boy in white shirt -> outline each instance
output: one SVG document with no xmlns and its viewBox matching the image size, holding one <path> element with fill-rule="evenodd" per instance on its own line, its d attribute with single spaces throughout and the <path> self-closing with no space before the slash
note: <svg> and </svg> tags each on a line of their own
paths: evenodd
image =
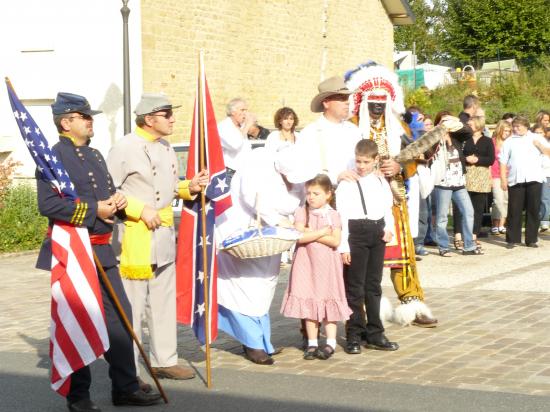
<svg viewBox="0 0 550 412">
<path fill-rule="evenodd" d="M 354 182 L 342 181 L 336 191 L 336 206 L 342 220 L 342 240 L 339 247 L 344 265 L 344 280 L 348 304 L 353 312 L 346 326 L 347 339 L 346 352 L 350 354 L 359 354 L 361 350 L 361 337 L 366 338 L 366 348 L 390 351 L 398 350 L 399 344 L 389 341 L 384 334 L 384 329 L 380 316 L 381 283 L 386 243 L 392 241 L 394 221 L 392 213 L 393 196 L 387 180 L 374 172 L 379 161 L 378 148 L 375 142 L 367 138 L 358 142 L 355 148 L 355 167 L 360 179 Z M 365 320 L 365 306 L 367 320 Z"/>
</svg>

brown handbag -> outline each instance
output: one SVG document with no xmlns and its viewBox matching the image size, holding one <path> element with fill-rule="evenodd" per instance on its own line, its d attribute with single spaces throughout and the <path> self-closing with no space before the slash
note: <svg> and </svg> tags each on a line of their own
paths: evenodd
<svg viewBox="0 0 550 412">
<path fill-rule="evenodd" d="M 468 192 L 488 193 L 492 191 L 492 180 L 490 171 L 489 167 L 472 165 L 468 165 L 466 168 L 466 174 L 465 178 L 466 182 L 466 188 Z"/>
</svg>

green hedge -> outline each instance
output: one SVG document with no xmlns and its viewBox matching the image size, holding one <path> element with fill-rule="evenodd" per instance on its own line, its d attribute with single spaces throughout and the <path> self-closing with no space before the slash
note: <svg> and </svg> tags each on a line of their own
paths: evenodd
<svg viewBox="0 0 550 412">
<path fill-rule="evenodd" d="M 37 198 L 35 189 L 31 186 L 22 184 L 9 187 L 2 196 L 0 208 L 0 252 L 10 252 L 37 249 L 41 244 L 47 229 L 47 219 L 39 214 L 37 203 Z"/>
<path fill-rule="evenodd" d="M 432 90 L 420 89 L 405 91 L 406 106 L 417 105 L 425 112 L 434 116 L 439 110 L 451 110 L 456 116 L 462 109 L 462 101 L 464 96 L 468 94 L 474 94 L 478 96 L 486 113 L 486 123 L 496 123 L 504 113 L 509 112 L 526 116 L 533 122 L 537 111 L 541 109 L 550 110 L 550 70 L 545 67 L 536 67 L 523 70 L 518 74 L 512 74 L 498 78 L 494 78 L 489 85 L 479 81 L 472 85 L 466 83 L 449 85 Z"/>
</svg>

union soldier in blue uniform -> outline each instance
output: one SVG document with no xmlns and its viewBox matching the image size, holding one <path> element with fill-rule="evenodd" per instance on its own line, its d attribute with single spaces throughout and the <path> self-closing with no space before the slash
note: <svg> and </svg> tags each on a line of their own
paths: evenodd
<svg viewBox="0 0 550 412">
<path fill-rule="evenodd" d="M 59 140 L 53 147 L 53 151 L 62 162 L 80 199 L 79 203 L 60 197 L 56 190 L 37 173 L 38 206 L 41 214 L 50 218 L 50 230 L 55 219 L 88 228 L 93 249 L 102 265 L 114 289 L 127 316 L 131 320 L 131 307 L 126 295 L 120 278 L 115 255 L 110 244 L 114 215 L 124 219 L 124 209 L 128 203 L 122 194 L 116 192 L 112 179 L 108 172 L 104 159 L 100 152 L 88 146 L 93 134 L 93 116 L 102 112 L 90 108 L 88 101 L 83 96 L 67 93 L 58 93 L 56 100 L 52 105 L 53 119 L 60 135 Z M 102 282 L 100 282 L 110 348 L 104 355 L 109 365 L 109 374 L 112 380 L 112 400 L 114 405 L 124 405 L 147 406 L 158 402 L 160 395 L 153 392 L 149 385 L 147 393 L 140 386 L 137 379 L 133 353 L 133 343 L 130 333 L 126 330 L 113 302 Z M 69 410 L 75 412 L 100 411 L 90 398 L 89 389 L 91 382 L 90 368 L 86 366 L 72 373 L 70 388 L 67 398 Z M 52 261 L 51 240 L 49 236 L 44 241 L 38 258 L 37 267 L 41 269 L 50 270 Z"/>
</svg>

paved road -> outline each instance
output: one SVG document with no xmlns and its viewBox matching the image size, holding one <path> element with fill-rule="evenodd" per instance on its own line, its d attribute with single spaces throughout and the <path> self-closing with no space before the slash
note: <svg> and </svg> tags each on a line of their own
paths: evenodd
<svg viewBox="0 0 550 412">
<path fill-rule="evenodd" d="M 439 257 L 435 251 L 418 263 L 427 300 L 442 325 L 432 330 L 392 325 L 387 326 L 387 335 L 401 344 L 401 350 L 392 353 L 364 350 L 361 355 L 346 355 L 340 347 L 335 356 L 327 361 L 302 361 L 299 346 L 301 341 L 296 321 L 281 317 L 278 313 L 288 271 L 283 270 L 272 310 L 273 344 L 286 347 L 272 367 L 254 365 L 244 359 L 239 344 L 223 334 L 213 346 L 212 359 L 214 389 L 207 390 L 200 379 L 187 382 L 163 382 L 171 400 L 168 406 L 157 406 L 150 410 L 229 411 L 257 408 L 266 411 L 359 411 L 543 411 L 550 410 L 550 236 L 542 236 L 539 250 L 520 247 L 510 251 L 504 248 L 500 237 L 484 240 L 485 256 L 464 256 L 457 254 L 448 259 Z M 48 358 L 49 276 L 33 268 L 34 254 L 0 256 L 0 276 L 3 280 L 0 297 L 0 411 L 64 410 L 64 402 L 48 386 Z M 190 363 L 204 376 L 205 357 L 188 328 L 179 328 L 179 363 Z M 105 363 L 99 360 L 94 365 L 93 397 L 105 411 L 116 410 L 109 403 L 109 386 Z M 384 293 L 395 302 L 395 296 L 386 275 L 384 282 Z"/>
</svg>

